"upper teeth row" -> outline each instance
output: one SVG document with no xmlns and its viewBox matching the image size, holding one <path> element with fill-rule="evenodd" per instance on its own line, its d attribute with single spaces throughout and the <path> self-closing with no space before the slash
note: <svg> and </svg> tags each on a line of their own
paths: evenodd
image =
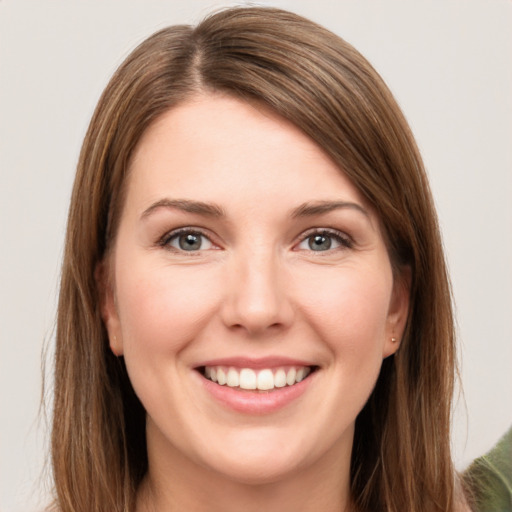
<svg viewBox="0 0 512 512">
<path fill-rule="evenodd" d="M 205 367 L 205 376 L 209 379 L 221 385 L 226 385 L 230 387 L 239 387 L 243 389 L 254 390 L 271 390 L 275 387 L 279 388 L 292 385 L 302 381 L 312 370 L 308 367 L 291 367 L 287 369 L 281 368 L 275 370 L 267 369 L 263 369 L 258 371 L 248 368 L 244 368 L 240 369 L 232 367 L 222 367 L 218 366 L 212 367 Z"/>
</svg>

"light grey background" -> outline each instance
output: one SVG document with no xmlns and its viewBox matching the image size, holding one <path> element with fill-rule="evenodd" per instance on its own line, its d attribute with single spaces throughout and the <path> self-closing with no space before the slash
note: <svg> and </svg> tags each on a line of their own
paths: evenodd
<svg viewBox="0 0 512 512">
<path fill-rule="evenodd" d="M 454 451 L 459 469 L 490 447 L 512 422 L 512 2 L 503 0 L 371 1 L 284 1 L 258 2 L 294 10 L 327 26 L 352 43 L 371 61 L 391 87 L 410 122 L 426 162 L 440 216 L 457 306 L 465 400 L 459 400 L 454 421 Z M 43 417 L 38 417 L 41 388 L 41 352 L 45 339 L 51 342 L 60 263 L 67 208 L 79 148 L 96 101 L 113 70 L 136 44 L 160 27 L 177 23 L 195 23 L 213 8 L 229 3 L 197 0 L 163 1 L 108 0 L 85 2 L 26 0 L 0 0 L 0 392 L 0 512 L 29 512 L 45 501 L 45 480 L 39 478 L 46 459 L 47 428 Z"/>
</svg>

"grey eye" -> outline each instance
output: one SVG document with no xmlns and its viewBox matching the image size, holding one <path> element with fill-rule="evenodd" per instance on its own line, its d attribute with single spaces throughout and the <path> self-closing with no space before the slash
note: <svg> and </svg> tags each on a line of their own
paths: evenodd
<svg viewBox="0 0 512 512">
<path fill-rule="evenodd" d="M 311 250 L 316 251 L 325 251 L 330 249 L 332 245 L 332 236 L 322 234 L 318 234 L 308 237 L 308 245 Z"/>
<path fill-rule="evenodd" d="M 178 241 L 180 249 L 185 250 L 199 250 L 201 246 L 201 236 L 194 234 L 187 234 L 185 235 L 179 235 Z"/>
<path fill-rule="evenodd" d="M 295 247 L 298 249 L 307 251 L 322 252 L 333 251 L 338 249 L 347 248 L 347 249 L 352 248 L 353 245 L 349 237 L 341 232 L 321 229 L 305 235 L 301 242 Z"/>
<path fill-rule="evenodd" d="M 187 232 L 174 235 L 169 240 L 168 245 L 176 249 L 189 252 L 210 249 L 212 245 L 211 241 L 205 236 L 200 233 L 196 232 Z"/>
</svg>

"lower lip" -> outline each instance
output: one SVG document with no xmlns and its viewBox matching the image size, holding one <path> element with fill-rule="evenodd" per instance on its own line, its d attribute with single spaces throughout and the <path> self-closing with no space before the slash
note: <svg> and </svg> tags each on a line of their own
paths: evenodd
<svg viewBox="0 0 512 512">
<path fill-rule="evenodd" d="M 225 385 L 223 386 L 213 382 L 201 375 L 199 375 L 205 388 L 212 396 L 224 406 L 238 412 L 248 414 L 258 415 L 269 414 L 285 407 L 296 400 L 303 395 L 316 375 L 316 371 L 302 381 L 291 386 L 287 386 L 267 391 L 262 391 L 242 390 L 238 388 L 232 388 Z"/>
</svg>

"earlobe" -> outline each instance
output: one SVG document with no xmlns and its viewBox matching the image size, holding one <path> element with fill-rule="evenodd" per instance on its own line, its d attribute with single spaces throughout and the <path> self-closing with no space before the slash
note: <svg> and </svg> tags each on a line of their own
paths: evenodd
<svg viewBox="0 0 512 512">
<path fill-rule="evenodd" d="M 392 355 L 396 353 L 400 347 L 401 340 L 398 338 L 394 336 L 393 336 L 385 340 L 383 355 L 383 359 Z"/>
<path fill-rule="evenodd" d="M 411 276 L 411 268 L 408 266 L 401 270 L 400 275 L 396 276 L 394 280 L 393 290 L 388 313 L 386 335 L 386 339 L 384 344 L 383 359 L 393 354 L 399 349 L 405 329 L 408 317 L 410 298 Z"/>
<path fill-rule="evenodd" d="M 100 305 L 101 316 L 107 331 L 109 340 L 109 345 L 113 353 L 117 356 L 123 355 L 123 348 L 120 325 L 115 298 L 114 289 L 107 264 L 104 260 L 97 264 L 95 271 L 95 277 Z"/>
</svg>

